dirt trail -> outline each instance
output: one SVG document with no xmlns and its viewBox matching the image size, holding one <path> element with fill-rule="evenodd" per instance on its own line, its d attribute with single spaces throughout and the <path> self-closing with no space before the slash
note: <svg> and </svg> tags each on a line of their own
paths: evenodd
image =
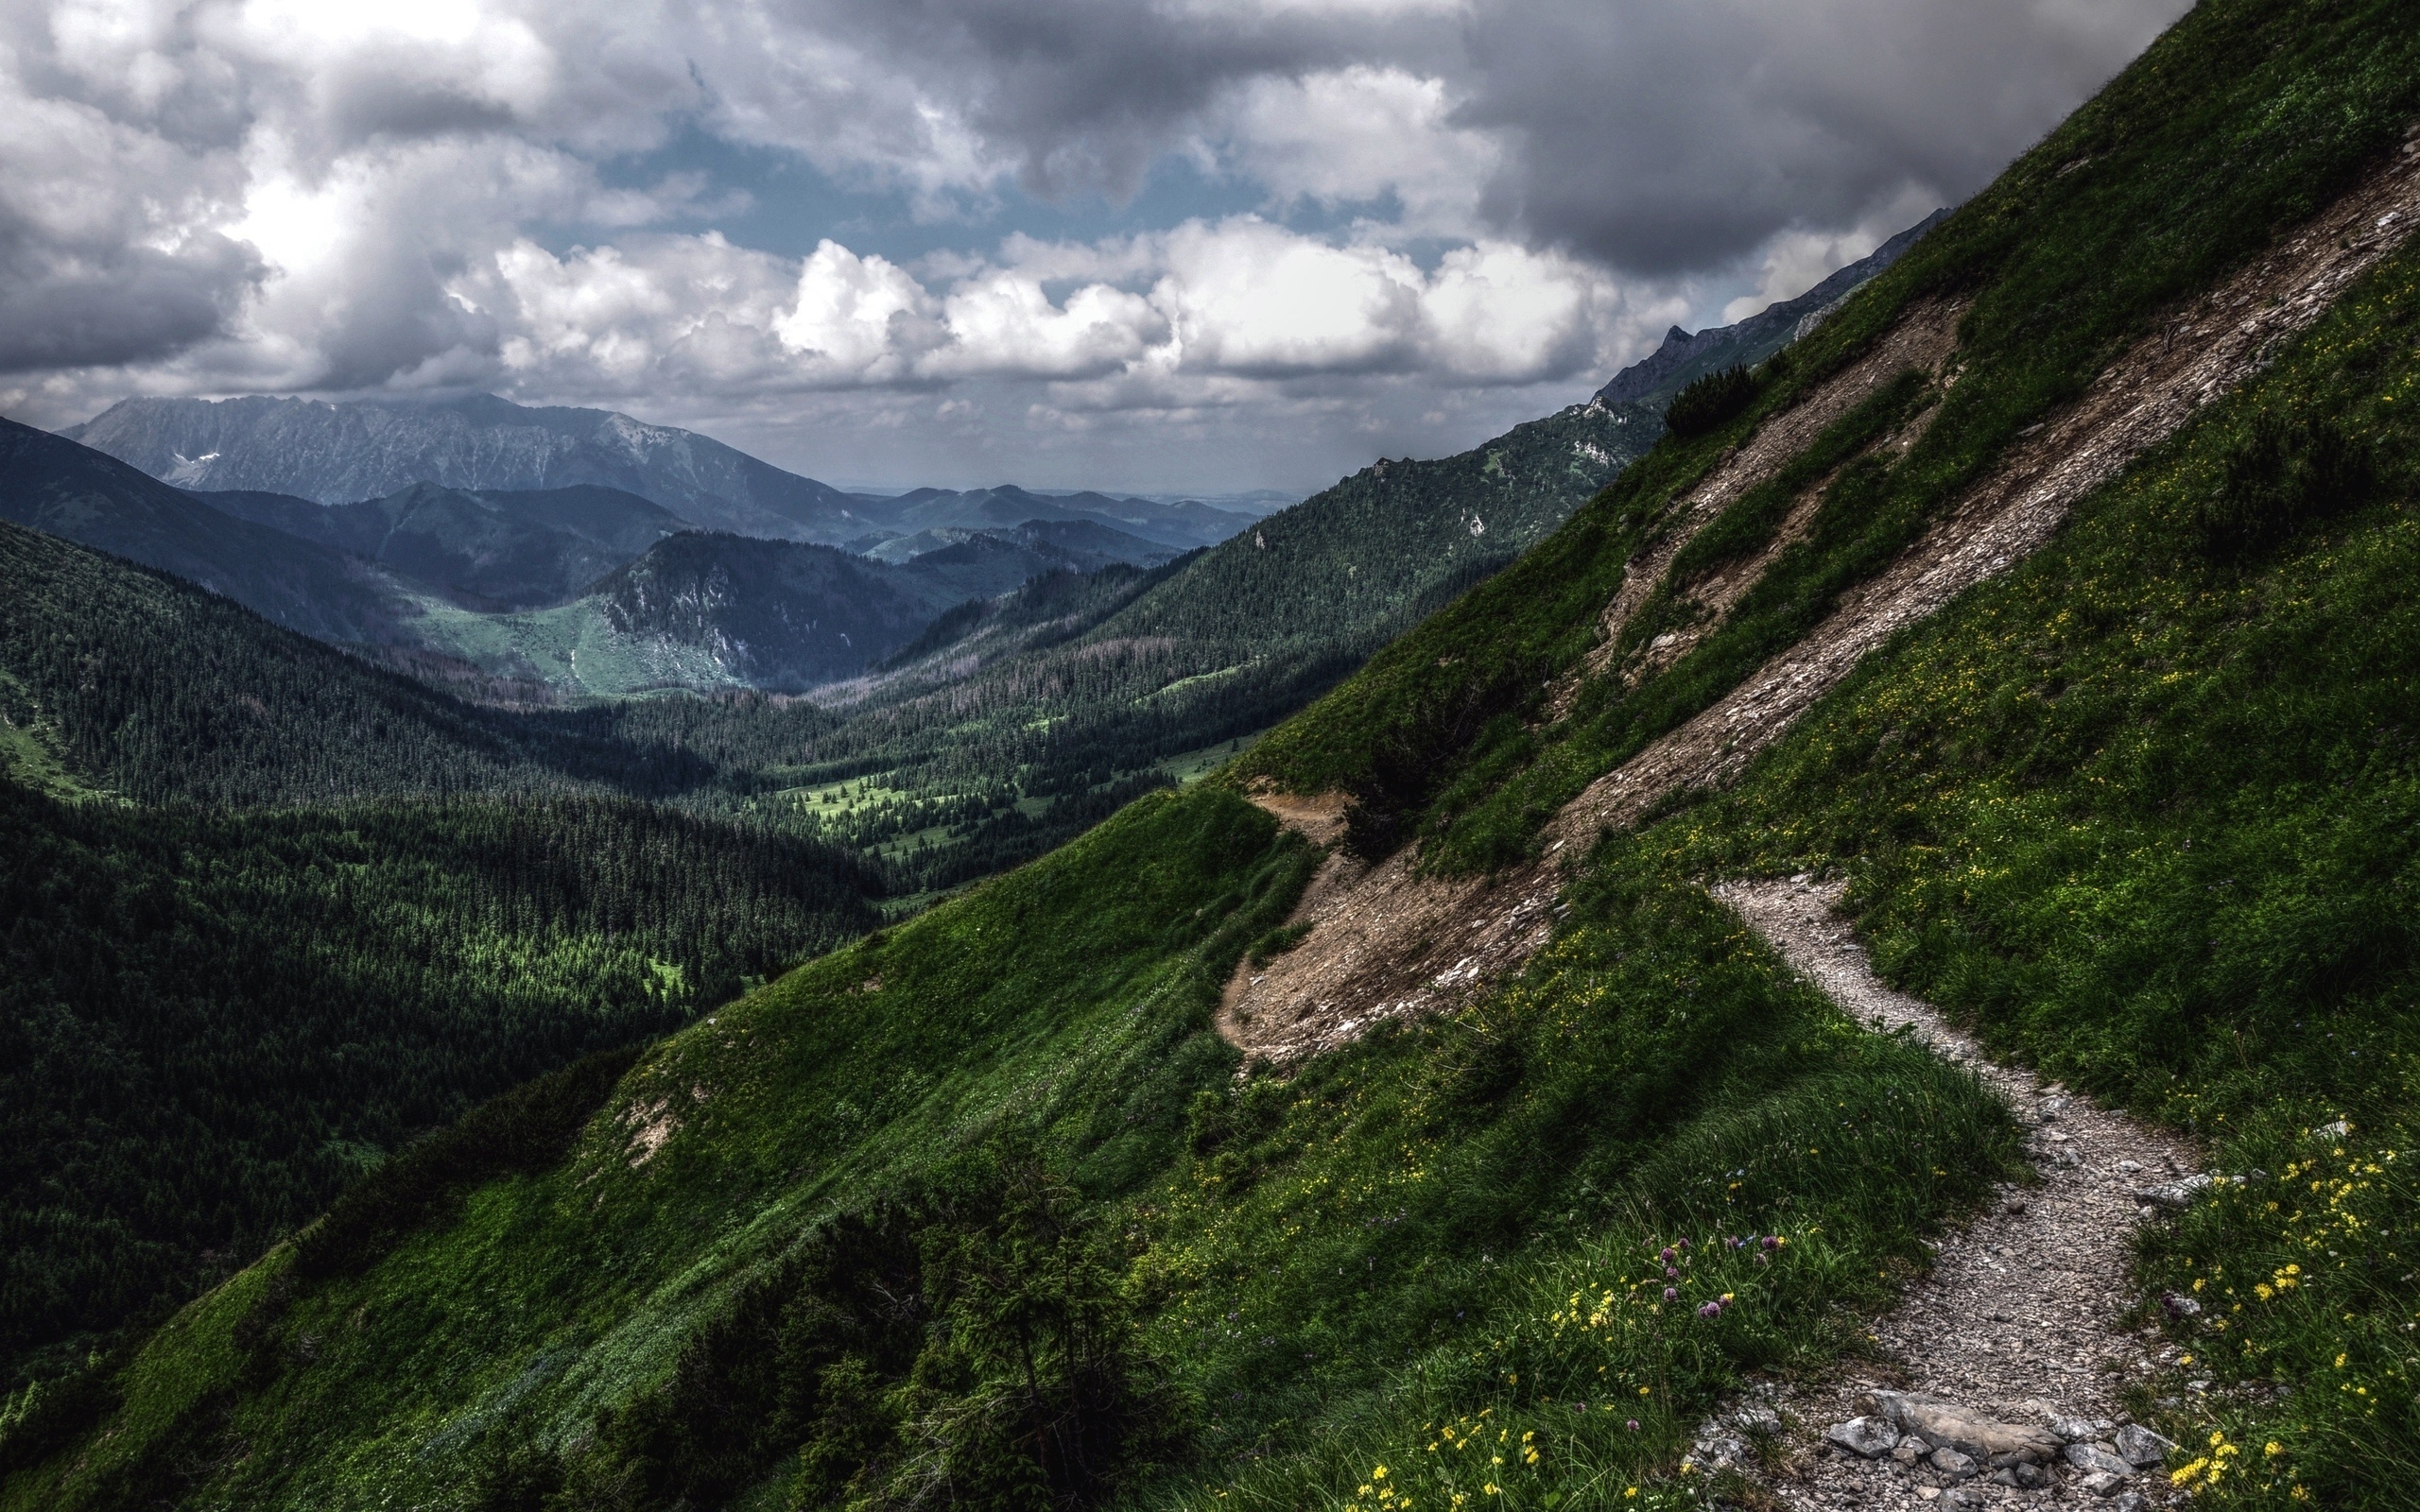
<svg viewBox="0 0 2420 1512">
<path fill-rule="evenodd" d="M 1931 1006 L 1876 979 L 1850 926 L 1834 912 L 1841 888 L 1794 880 L 1726 884 L 1714 889 L 1779 954 L 1859 1023 L 1889 1032 L 1904 1026 L 1940 1054 L 1975 1071 L 2029 1125 L 2029 1152 L 2045 1179 L 2038 1189 L 2014 1194 L 1939 1247 L 1933 1268 L 1873 1331 L 1904 1376 L 1893 1382 L 1850 1379 L 1809 1393 L 1766 1400 L 1786 1420 L 1787 1466 L 1763 1477 L 1786 1503 L 1807 1508 L 1953 1505 L 1978 1494 L 1971 1488 L 1941 1501 L 1943 1487 L 1984 1485 L 1988 1465 L 1966 1476 L 1838 1450 L 1819 1436 L 1829 1427 L 1875 1411 L 1874 1394 L 1888 1387 L 1948 1400 L 1988 1419 L 2043 1429 L 2067 1420 L 2067 1437 L 2099 1421 L 2079 1442 L 2112 1441 L 2124 1416 L 2117 1396 L 2127 1378 L 2146 1376 L 2173 1352 L 2123 1331 L 2132 1231 L 2144 1213 L 2183 1201 L 2200 1164 L 2188 1143 L 1988 1059 L 1971 1038 L 1947 1024 Z M 1738 1458 L 1740 1442 L 1716 1421 L 1701 1428 L 1701 1457 Z M 2162 1478 L 2132 1466 L 2116 1490 L 2154 1491 Z M 2085 1471 L 2061 1454 L 2041 1480 L 2074 1485 Z"/>
<path fill-rule="evenodd" d="M 1672 792 L 1727 782 L 1888 638 L 2040 548 L 2077 503 L 2180 428 L 2199 410 L 2256 374 L 2284 343 L 2317 321 L 2350 284 L 2402 244 L 2420 218 L 2420 137 L 2396 159 L 2216 290 L 2191 302 L 2115 361 L 2079 402 L 2015 442 L 1989 473 L 1877 577 L 1844 595 L 1833 614 L 1714 705 L 1590 786 L 1546 826 L 1542 860 L 1484 878 L 1422 878 L 1409 850 L 1325 889 L 1295 912 L 1311 929 L 1303 944 L 1255 974 L 1243 968 L 1226 988 L 1219 1029 L 1246 1054 L 1282 1060 L 1348 1041 L 1380 1020 L 1450 1007 L 1522 964 L 1551 934 L 1564 859 L 1582 853 L 1603 830 L 1627 826 Z M 1616 626 L 1648 596 L 1653 576 L 1643 570 L 1629 575 L 1606 614 Z M 1739 454 L 1771 474 L 1790 453 L 1753 442 Z M 1931 332 L 1950 316 L 1940 307 L 1918 307 L 1902 323 Z M 1844 411 L 1858 394 L 1834 395 L 1828 387 L 1807 400 Z M 1853 367 L 1834 382 L 1889 376 Z M 1774 424 L 1813 436 L 1785 415 Z M 1904 351 L 1932 350 L 1911 335 Z"/>
</svg>

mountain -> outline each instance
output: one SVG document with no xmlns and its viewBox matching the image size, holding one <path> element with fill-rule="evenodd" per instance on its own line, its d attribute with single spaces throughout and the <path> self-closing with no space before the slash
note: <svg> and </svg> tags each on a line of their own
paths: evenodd
<svg viewBox="0 0 2420 1512">
<path fill-rule="evenodd" d="M 826 836 L 890 851 L 927 885 L 955 885 L 1066 839 L 1091 819 L 1095 796 L 1153 786 L 1284 719 L 1331 686 L 1395 635 L 1541 541 L 1655 442 L 1663 427 L 1651 409 L 1590 403 L 1518 427 L 1472 450 L 1439 459 L 1382 461 L 1214 546 L 1144 575 L 1101 573 L 1098 583 L 1041 579 L 996 606 L 967 605 L 941 618 L 878 671 L 817 696 L 848 716 L 804 743 L 796 768 L 763 767 L 758 781 L 792 786 L 753 799 L 757 813 L 794 816 L 803 794 Z M 897 799 L 836 806 L 836 784 L 873 772 Z"/>
<path fill-rule="evenodd" d="M 332 403 L 255 396 L 224 401 L 132 398 L 60 433 L 181 488 L 289 494 L 331 505 L 389 496 L 417 482 L 481 494 L 598 485 L 636 494 L 703 528 L 781 539 L 838 541 L 864 532 L 854 496 L 777 468 L 693 432 L 645 423 L 615 412 L 564 407 L 525 407 L 488 394 L 458 399 Z"/>
<path fill-rule="evenodd" d="M 1857 1383 L 1927 1363 L 1910 1385 L 2034 1423 L 2127 1414 L 2142 1463 L 2035 1449 L 2040 1491 L 1860 1459 L 1868 1499 L 2118 1503 L 2120 1495 L 2388 1512 L 2409 1505 L 2412 1067 L 2420 1058 L 2420 739 L 2416 739 L 2420 275 L 2420 42 L 2405 4 L 2204 0 L 2098 96 L 1822 324 L 1703 435 L 1664 438 L 1518 558 L 1444 605 L 1214 778 L 1142 798 L 1068 846 L 765 984 L 618 1064 L 538 1081 L 376 1166 L 315 1221 L 128 1349 L 10 1399 L 0 1443 L 0 1508 L 634 1507 L 1700 1507 L 1778 1500 L 1782 1475 L 1839 1476 L 1814 1448 Z M 1795 877 L 1806 939 L 1974 1029 L 1965 1064 L 1825 993 L 1846 970 L 1793 971 L 1709 883 Z M 2160 1125 L 2206 1183 L 2124 1170 L 2089 1099 Z M 2080 1223 L 2140 1225 L 2118 1263 L 2069 1280 L 2024 1268 Z M 1927 1299 L 1987 1274 L 2011 1316 L 1941 1323 Z M 1972 1060 L 2035 1066 L 2065 1089 L 2014 1107 Z M 1156 653 L 1139 634 L 1054 667 L 1071 679 Z M 170 898 L 130 886 L 126 907 L 173 923 Z M 999 738 L 979 755 L 996 780 L 1024 751 Z M 922 730 L 980 710 L 934 698 Z"/>
<path fill-rule="evenodd" d="M 908 643 L 951 605 L 1006 592 L 1037 574 L 1063 567 L 1066 556 L 978 532 L 897 565 L 827 546 L 689 532 L 668 538 L 593 584 L 581 597 L 561 606 L 511 614 L 470 614 L 429 604 L 418 629 L 424 645 L 500 677 L 527 679 L 577 694 L 612 696 L 654 689 L 749 687 L 795 692 L 855 676 Z"/>
<path fill-rule="evenodd" d="M 411 485 L 384 498 L 345 505 L 323 505 L 288 495 L 242 491 L 196 492 L 194 496 L 212 508 L 373 561 L 467 608 L 508 610 L 558 602 L 637 557 L 665 537 L 696 527 L 638 495 L 596 485 L 523 491 L 465 492 L 424 483 Z"/>
<path fill-rule="evenodd" d="M 271 623 L 244 606 L 162 573 L 132 566 L 49 535 L 0 523 L 0 715 L 6 718 L 18 781 L 48 785 L 42 774 L 56 774 L 61 791 L 101 790 L 147 804 L 279 806 L 389 796 L 551 792 L 673 794 L 708 782 L 712 770 L 693 756 L 628 744 L 593 715 L 520 716 L 469 705 Z"/>
<path fill-rule="evenodd" d="M 382 641 L 403 637 L 413 611 L 406 598 L 370 565 L 337 550 L 221 512 L 107 455 L 58 437 L 0 419 L 0 518 L 166 571 L 238 601 L 289 628 L 331 642 Z"/>
<path fill-rule="evenodd" d="M 1658 350 L 1620 371 L 1598 391 L 1597 398 L 1607 404 L 1647 404 L 1660 411 L 1690 381 L 1734 366 L 1753 368 L 1809 330 L 1854 291 L 1891 266 L 1913 245 L 1948 216 L 1948 210 L 1940 210 L 1886 241 L 1870 255 L 1846 265 L 1800 296 L 1775 304 L 1737 323 L 1691 334 L 1671 326 Z"/>
</svg>

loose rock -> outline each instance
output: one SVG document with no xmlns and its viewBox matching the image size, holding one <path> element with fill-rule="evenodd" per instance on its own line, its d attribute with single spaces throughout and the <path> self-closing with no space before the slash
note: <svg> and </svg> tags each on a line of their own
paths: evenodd
<svg viewBox="0 0 2420 1512">
<path fill-rule="evenodd" d="M 2117 1430 L 2114 1442 L 2118 1454 L 2136 1469 L 2148 1469 L 2164 1463 L 2169 1453 L 2177 1448 L 2174 1442 L 2152 1431 L 2138 1425 L 2130 1424 Z"/>
<path fill-rule="evenodd" d="M 1929 1457 L 1929 1462 L 1936 1471 L 1954 1480 L 1971 1479 L 1977 1472 L 1977 1461 L 1953 1448 L 1942 1448 L 1934 1451 Z"/>
<path fill-rule="evenodd" d="M 1879 1418 L 1862 1416 L 1826 1428 L 1824 1437 L 1831 1443 L 1867 1459 L 1877 1458 L 1889 1453 L 1897 1446 L 1900 1435 L 1893 1424 Z"/>
</svg>

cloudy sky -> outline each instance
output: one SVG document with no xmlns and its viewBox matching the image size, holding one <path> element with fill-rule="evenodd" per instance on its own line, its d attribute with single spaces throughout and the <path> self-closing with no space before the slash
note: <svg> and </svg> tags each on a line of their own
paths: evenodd
<svg viewBox="0 0 2420 1512">
<path fill-rule="evenodd" d="M 2186 0 L 9 0 L 0 29 L 0 414 L 51 427 L 133 394 L 495 392 L 526 402 L 595 404 L 700 429 L 809 474 L 849 484 L 1311 490 L 1382 455 L 1443 455 L 1578 399 L 1661 337 L 1789 297 L 1927 212 L 1970 194 L 2144 46 Z"/>
</svg>

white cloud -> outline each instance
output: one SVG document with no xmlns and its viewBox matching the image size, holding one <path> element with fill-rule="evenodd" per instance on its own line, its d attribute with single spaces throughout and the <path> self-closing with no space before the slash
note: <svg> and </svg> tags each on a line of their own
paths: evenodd
<svg viewBox="0 0 2420 1512">
<path fill-rule="evenodd" d="M 1754 302 L 1789 293 L 1982 178 L 2128 57 L 2184 0 L 2025 0 L 1981 9 L 1935 0 L 1649 0 L 1614 9 L 1573 0 L 27 0 L 0 9 L 0 408 L 60 424 L 129 392 L 344 391 L 463 384 L 769 428 L 795 415 L 786 455 L 812 465 L 822 424 L 946 431 L 978 452 L 1069 435 L 1203 437 L 1248 414 L 1262 451 L 1328 455 L 1290 436 L 1384 435 L 1433 413 L 1467 426 L 1599 377 L 1668 320 L 1754 278 Z M 695 169 L 609 188 L 603 165 L 695 130 L 787 157 L 926 221 L 968 228 L 949 249 L 905 264 L 830 226 L 821 246 L 746 247 L 691 230 L 748 197 Z M 1085 240 L 997 236 L 984 217 L 1025 194 L 1124 197 L 1172 154 L 1253 191 L 1262 215 L 1184 216 Z M 967 406 L 937 418 L 933 388 Z"/>
</svg>

